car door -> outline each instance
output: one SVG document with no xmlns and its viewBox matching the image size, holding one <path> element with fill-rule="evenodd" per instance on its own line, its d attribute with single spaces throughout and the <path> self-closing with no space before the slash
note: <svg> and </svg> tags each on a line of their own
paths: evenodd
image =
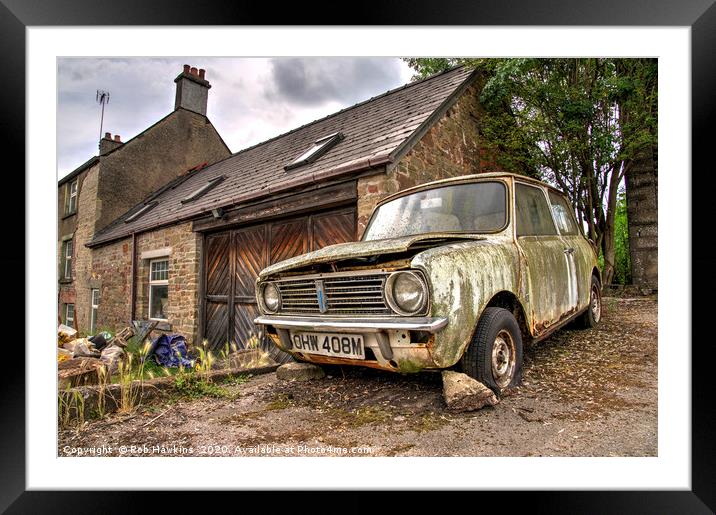
<svg viewBox="0 0 716 515">
<path fill-rule="evenodd" d="M 573 297 L 571 304 L 577 309 L 583 309 L 589 302 L 593 257 L 592 247 L 582 234 L 574 214 L 574 210 L 566 197 L 554 191 L 550 190 L 548 195 L 554 220 L 564 244 L 569 269 L 570 293 Z"/>
<path fill-rule="evenodd" d="M 515 182 L 515 234 L 522 261 L 523 280 L 528 286 L 528 299 L 532 317 L 532 328 L 535 336 L 544 332 L 560 320 L 572 307 L 568 267 L 568 260 L 565 253 L 565 245 L 555 225 L 544 188 L 537 186 Z"/>
</svg>

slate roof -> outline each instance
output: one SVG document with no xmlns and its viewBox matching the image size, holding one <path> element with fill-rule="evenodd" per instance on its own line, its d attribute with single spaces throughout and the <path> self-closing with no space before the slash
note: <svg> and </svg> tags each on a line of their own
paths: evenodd
<svg viewBox="0 0 716 515">
<path fill-rule="evenodd" d="M 88 246 L 93 246 L 158 227 L 199 217 L 218 207 L 226 207 L 315 183 L 333 177 L 366 169 L 391 162 L 395 156 L 421 134 L 420 129 L 431 124 L 431 115 L 455 99 L 473 76 L 472 70 L 458 67 L 417 82 L 413 82 L 238 152 L 223 160 L 199 170 L 191 171 L 159 190 L 96 234 Z M 314 162 L 285 172 L 284 167 L 308 149 L 316 140 L 337 132 L 343 133 L 344 138 Z M 206 194 L 192 202 L 182 203 L 183 199 L 212 179 L 223 175 L 225 179 Z M 125 223 L 126 219 L 150 202 L 158 202 L 157 206 L 133 221 Z"/>
</svg>

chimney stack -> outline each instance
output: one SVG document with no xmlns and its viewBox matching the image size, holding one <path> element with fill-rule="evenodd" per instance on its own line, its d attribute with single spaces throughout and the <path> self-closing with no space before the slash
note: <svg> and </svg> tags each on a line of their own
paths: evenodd
<svg viewBox="0 0 716 515">
<path fill-rule="evenodd" d="M 122 145 L 123 145 L 120 135 L 114 135 L 114 140 L 112 137 L 112 133 L 106 132 L 101 140 L 100 139 L 99 146 L 100 156 L 104 155 Z"/>
<path fill-rule="evenodd" d="M 210 83 L 205 79 L 205 69 L 200 69 L 184 64 L 182 73 L 179 74 L 174 81 L 177 85 L 176 88 L 175 109 L 183 108 L 206 116 L 208 96 L 208 91 L 211 87 Z"/>
</svg>

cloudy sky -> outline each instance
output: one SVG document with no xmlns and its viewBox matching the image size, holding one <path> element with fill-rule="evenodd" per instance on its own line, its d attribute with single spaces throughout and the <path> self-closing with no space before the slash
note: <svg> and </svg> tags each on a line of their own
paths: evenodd
<svg viewBox="0 0 716 515">
<path fill-rule="evenodd" d="M 209 92 L 208 116 L 233 152 L 254 144 L 408 82 L 414 72 L 398 58 L 178 58 L 64 58 L 58 60 L 58 101 L 57 124 L 58 178 L 63 177 L 98 152 L 100 109 L 95 99 L 97 89 L 110 91 L 110 100 L 105 110 L 103 131 L 121 135 L 123 141 L 130 139 L 173 110 L 175 91 L 174 79 L 186 64 L 206 69 L 206 77 L 213 86 Z"/>
</svg>

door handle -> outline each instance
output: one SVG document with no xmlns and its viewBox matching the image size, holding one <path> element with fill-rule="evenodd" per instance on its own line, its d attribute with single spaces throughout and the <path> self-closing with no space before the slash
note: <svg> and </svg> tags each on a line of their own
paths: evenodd
<svg viewBox="0 0 716 515">
<path fill-rule="evenodd" d="M 568 248 L 564 250 L 564 253 L 570 255 L 568 254 L 573 254 L 575 249 L 573 248 Z"/>
</svg>

